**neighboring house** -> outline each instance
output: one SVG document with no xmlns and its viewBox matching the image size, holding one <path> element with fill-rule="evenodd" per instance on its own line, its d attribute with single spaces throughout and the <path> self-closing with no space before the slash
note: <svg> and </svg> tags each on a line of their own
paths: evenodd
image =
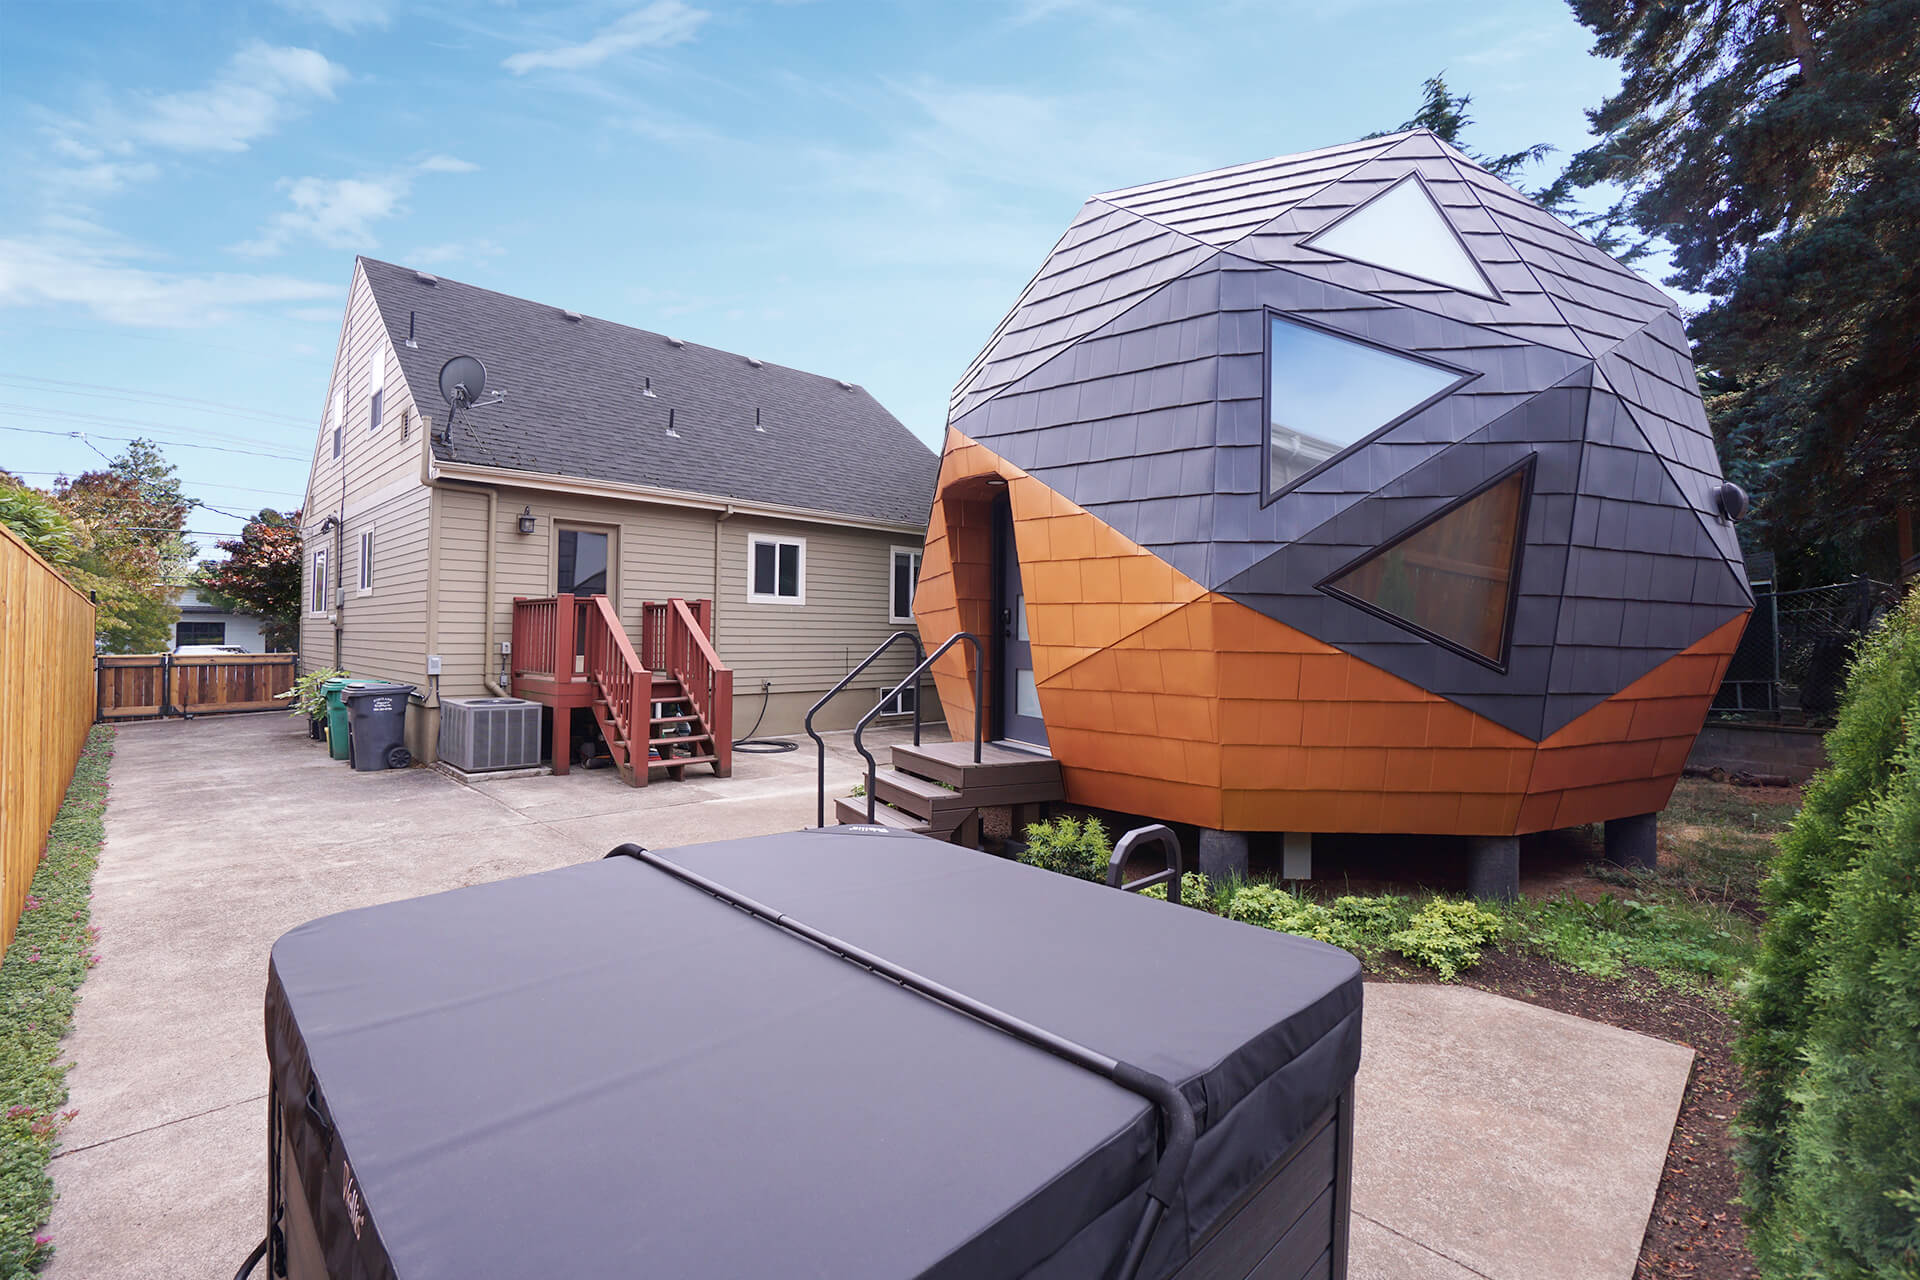
<svg viewBox="0 0 1920 1280">
<path fill-rule="evenodd" d="M 331 667 L 417 686 L 407 739 L 416 757 L 433 758 L 441 697 L 481 696 L 507 687 L 516 598 L 605 593 L 638 650 L 645 602 L 712 599 L 711 641 L 734 675 L 736 732 L 794 734 L 812 703 L 909 617 L 937 459 L 861 387 L 364 258 L 357 259 L 304 504 L 305 594 L 300 647 L 304 668 Z M 450 420 L 437 375 L 452 356 L 484 360 L 489 392 Z M 847 727 L 909 666 L 905 658 L 876 665 L 822 717 L 828 727 Z"/>
<path fill-rule="evenodd" d="M 1753 604 L 1733 527 L 1745 497 L 1722 480 L 1681 317 L 1665 295 L 1433 134 L 1417 130 L 1091 198 L 955 390 L 917 617 L 929 645 L 961 630 L 995 637 L 985 684 L 994 734 L 1051 749 L 1072 801 L 1206 827 L 1201 869 L 1246 870 L 1247 833 L 1274 833 L 1295 867 L 1314 832 L 1444 833 L 1469 838 L 1477 890 L 1510 893 L 1516 835 L 1605 820 L 1609 857 L 1652 861 L 1655 828 Z M 959 651 L 937 668 L 943 704 L 956 725 L 974 710 Z"/>
<path fill-rule="evenodd" d="M 263 653 L 269 651 L 264 634 L 265 620 L 249 613 L 229 611 L 217 605 L 203 602 L 197 589 L 187 588 L 178 592 L 175 600 L 181 614 L 175 625 L 172 648 L 175 652 L 185 646 L 204 645 L 235 646 L 249 653 Z"/>
</svg>

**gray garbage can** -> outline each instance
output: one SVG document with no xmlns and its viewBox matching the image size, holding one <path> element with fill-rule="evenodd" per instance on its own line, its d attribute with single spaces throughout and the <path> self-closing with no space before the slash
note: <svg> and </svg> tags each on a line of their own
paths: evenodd
<svg viewBox="0 0 1920 1280">
<path fill-rule="evenodd" d="M 414 686 L 398 683 L 365 683 L 346 688 L 341 692 L 350 716 L 351 765 L 354 770 L 368 771 L 408 767 L 413 757 L 404 744 L 406 711 Z"/>
</svg>

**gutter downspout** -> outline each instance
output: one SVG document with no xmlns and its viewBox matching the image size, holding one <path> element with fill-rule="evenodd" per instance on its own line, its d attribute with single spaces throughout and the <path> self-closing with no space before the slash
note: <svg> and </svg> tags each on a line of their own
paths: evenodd
<svg viewBox="0 0 1920 1280">
<path fill-rule="evenodd" d="M 490 485 L 486 490 L 486 534 L 485 553 L 483 686 L 493 695 L 503 697 L 510 696 L 493 674 L 493 665 L 496 660 L 495 545 L 497 538 L 496 522 L 498 490 Z"/>
<path fill-rule="evenodd" d="M 719 630 L 719 606 L 721 598 L 721 568 L 722 524 L 735 515 L 735 507 L 730 503 L 715 515 L 711 599 L 713 603 L 711 618 L 711 629 L 715 634 L 708 636 L 709 642 L 717 646 L 717 634 Z"/>
</svg>

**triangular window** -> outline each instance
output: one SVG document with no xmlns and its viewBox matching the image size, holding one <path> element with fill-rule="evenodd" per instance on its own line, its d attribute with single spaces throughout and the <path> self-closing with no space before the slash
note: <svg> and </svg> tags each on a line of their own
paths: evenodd
<svg viewBox="0 0 1920 1280">
<path fill-rule="evenodd" d="M 1418 177 L 1411 173 L 1305 241 L 1306 247 L 1497 301 L 1500 297 Z"/>
<path fill-rule="evenodd" d="M 1269 344 L 1267 497 L 1269 501 L 1374 434 L 1402 420 L 1477 375 L 1388 350 L 1274 314 L 1271 318 Z"/>
<path fill-rule="evenodd" d="M 1532 465 L 1532 459 L 1450 506 L 1322 582 L 1321 589 L 1497 669 L 1505 668 Z"/>
</svg>

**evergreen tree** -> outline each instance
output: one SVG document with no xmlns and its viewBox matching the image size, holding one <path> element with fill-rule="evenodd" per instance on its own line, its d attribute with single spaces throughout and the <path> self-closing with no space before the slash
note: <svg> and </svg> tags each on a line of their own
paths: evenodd
<svg viewBox="0 0 1920 1280">
<path fill-rule="evenodd" d="M 1920 0 L 1570 0 L 1575 16 L 1598 36 L 1595 52 L 1622 62 L 1622 88 L 1589 115 L 1599 141 L 1575 157 L 1566 176 L 1570 189 L 1613 183 L 1626 191 L 1614 214 L 1673 247 L 1673 285 L 1712 299 L 1690 326 L 1724 466 L 1756 499 L 1747 534 L 1777 553 L 1787 574 L 1821 559 L 1889 570 L 1895 515 L 1911 501 L 1920 471 L 1920 35 Z"/>
</svg>

